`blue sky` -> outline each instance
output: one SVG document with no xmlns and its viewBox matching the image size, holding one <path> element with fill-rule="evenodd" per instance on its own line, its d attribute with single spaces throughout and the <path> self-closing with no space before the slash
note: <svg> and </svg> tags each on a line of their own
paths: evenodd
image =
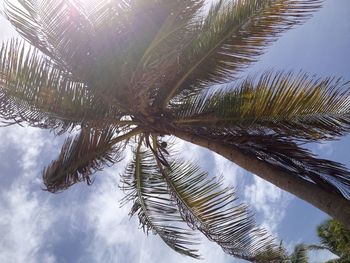
<svg viewBox="0 0 350 263">
<path fill-rule="evenodd" d="M 240 261 L 225 255 L 219 247 L 205 240 L 200 248 L 204 260 L 198 261 L 180 256 L 165 246 L 157 237 L 150 235 L 146 237 L 138 226 L 137 220 L 128 218 L 129 207 L 119 207 L 119 201 L 124 196 L 117 186 L 119 173 L 123 171 L 123 164 L 105 170 L 97 175 L 95 184 L 90 187 L 80 184 L 61 194 L 55 195 L 42 191 L 41 171 L 59 152 L 63 139 L 43 130 L 13 126 L 0 129 L 0 179 L 0 262 L 63 262 L 128 262 L 132 263 L 171 262 L 209 262 L 223 263 Z M 269 47 L 258 63 L 252 65 L 248 72 L 258 72 L 268 68 L 290 70 L 302 70 L 322 76 L 341 76 L 350 81 L 349 63 L 350 59 L 350 0 L 326 0 L 323 8 L 306 23 L 284 34 L 279 40 Z M 200 163 L 202 167 L 213 173 L 221 171 L 226 177 L 227 182 L 235 186 L 242 200 L 250 204 L 256 213 L 258 222 L 270 230 L 290 248 L 299 242 L 312 243 L 317 241 L 315 227 L 328 216 L 308 204 L 249 174 L 240 168 L 218 156 L 200 148 L 179 142 L 184 149 L 184 154 Z M 315 152 L 326 158 L 342 162 L 350 167 L 349 155 L 350 137 L 345 137 L 338 141 L 308 146 Z M 0 17 L 0 40 L 8 39 L 13 33 L 8 24 Z M 322 262 L 331 255 L 327 253 L 312 253 L 312 262 Z"/>
</svg>

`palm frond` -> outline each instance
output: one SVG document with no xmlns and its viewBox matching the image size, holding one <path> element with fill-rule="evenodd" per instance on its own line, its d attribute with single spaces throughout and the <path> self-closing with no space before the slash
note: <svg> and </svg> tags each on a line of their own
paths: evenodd
<svg viewBox="0 0 350 263">
<path fill-rule="evenodd" d="M 141 62 L 141 66 L 145 69 L 150 66 L 157 64 L 160 70 L 162 63 L 159 62 L 161 56 L 161 61 L 171 58 L 176 61 L 178 60 L 182 49 L 186 46 L 185 42 L 191 39 L 188 35 L 194 31 L 190 28 L 193 26 L 194 21 L 198 14 L 203 8 L 205 0 L 185 0 L 180 2 L 168 1 L 163 1 L 168 4 L 159 4 L 155 7 L 156 12 L 165 12 L 166 18 L 162 22 L 156 35 L 143 55 Z M 165 9 L 163 5 L 168 5 Z M 192 33 L 190 37 L 194 36 Z"/>
<path fill-rule="evenodd" d="M 163 43 L 167 38 L 159 31 L 164 31 L 164 24 L 176 24 L 180 21 L 183 25 L 201 6 L 204 0 L 187 0 L 180 3 L 172 1 L 130 1 L 90 2 L 75 0 L 67 1 L 63 0 L 57 1 L 29 1 L 19 0 L 15 2 L 6 0 L 5 5 L 5 11 L 8 19 L 22 36 L 54 61 L 60 68 L 69 72 L 74 80 L 88 84 L 86 88 L 103 95 L 107 89 L 111 94 L 108 101 L 113 100 L 113 95 L 123 99 L 129 90 L 134 96 L 135 91 L 132 87 L 137 88 L 136 95 L 139 91 L 141 82 L 145 88 L 145 75 L 150 76 L 150 69 L 139 77 L 137 74 L 139 66 L 148 51 L 154 49 L 161 37 Z M 178 31 L 170 34 L 174 36 L 183 34 Z M 177 63 L 172 63 L 173 69 Z M 147 90 L 143 93 L 147 94 Z"/>
<path fill-rule="evenodd" d="M 342 259 L 350 259 L 350 249 L 349 245 L 350 239 L 350 230 L 346 229 L 342 224 L 334 219 L 329 219 L 320 224 L 317 228 L 317 233 L 321 244 L 320 249 L 327 249 L 333 253 L 333 254 L 338 255 Z M 314 244 L 313 248 L 317 247 Z"/>
<path fill-rule="evenodd" d="M 48 56 L 55 59 L 60 65 L 61 61 L 57 57 L 55 53 L 54 48 L 47 42 L 47 38 L 44 31 L 39 24 L 39 20 L 37 12 L 37 1 L 25 1 L 21 0 L 15 1 L 4 0 L 4 13 L 6 17 L 11 23 L 15 28 L 20 35 L 30 43 L 37 48 L 42 52 Z"/>
<path fill-rule="evenodd" d="M 171 248 L 181 254 L 195 258 L 199 258 L 198 251 L 192 247 L 198 243 L 193 236 L 193 232 L 184 224 L 175 204 L 169 195 L 167 186 L 161 175 L 154 159 L 151 153 L 141 149 L 141 139 L 134 155 L 134 160 L 128 166 L 121 180 L 123 189 L 128 193 L 122 202 L 133 201 L 133 205 L 130 214 L 132 216 L 137 213 L 141 226 L 147 234 L 150 230 L 154 234 L 159 235 L 162 240 Z"/>
<path fill-rule="evenodd" d="M 299 244 L 294 247 L 294 251 L 293 252 L 290 256 L 291 263 L 307 263 L 309 262 L 308 251 L 308 246 L 303 244 Z"/>
<path fill-rule="evenodd" d="M 217 83 L 225 83 L 230 80 L 232 80 L 234 75 L 251 63 L 257 60 L 257 57 L 262 54 L 266 46 L 277 39 L 280 34 L 290 28 L 305 21 L 310 15 L 320 7 L 321 0 L 313 0 L 309 1 L 297 0 L 254 0 L 250 1 L 242 0 L 226 2 L 227 1 L 217 1 L 210 10 L 208 14 L 196 27 L 198 35 L 193 42 L 184 53 L 184 60 L 180 63 L 185 67 L 183 73 L 176 84 L 171 87 L 167 97 L 163 105 L 167 107 L 167 103 L 176 95 L 185 90 L 192 92 Z"/>
<path fill-rule="evenodd" d="M 350 260 L 348 259 L 343 260 L 340 258 L 335 258 L 337 259 L 332 259 L 325 262 L 326 263 L 346 263 Z"/>
<path fill-rule="evenodd" d="M 131 84 L 129 84 L 130 94 L 139 93 L 140 108 L 144 109 L 150 104 L 149 101 L 156 107 L 160 107 L 163 99 L 166 94 L 164 94 L 164 87 L 171 85 L 175 82 L 181 70 L 179 62 L 183 50 L 195 36 L 192 27 L 193 21 L 204 5 L 204 0 L 187 0 L 178 2 L 170 1 L 168 6 L 165 10 L 168 10 L 168 16 L 163 22 L 157 33 L 152 40 L 145 51 L 134 73 Z M 164 10 L 164 7 L 159 6 L 157 11 Z"/>
<path fill-rule="evenodd" d="M 54 0 L 42 1 L 23 1 L 25 0 L 11 1 L 5 0 L 5 13 L 8 19 L 14 26 L 19 33 L 31 44 L 39 49 L 45 54 L 55 61 L 59 65 L 75 75 L 83 78 L 91 69 L 92 61 L 90 45 L 90 41 L 93 35 L 93 29 L 92 25 L 80 8 L 76 1 Z"/>
<path fill-rule="evenodd" d="M 236 84 L 230 84 L 220 92 L 208 92 L 193 96 L 181 103 L 173 106 L 178 119 L 175 123 L 186 127 L 197 126 L 233 128 L 254 131 L 260 130 L 266 133 L 276 133 L 300 140 L 311 141 L 329 139 L 333 139 L 349 132 L 350 126 L 350 83 L 334 78 L 319 78 L 303 73 L 296 74 L 289 72 L 267 72 L 257 78 L 250 77 Z"/>
<path fill-rule="evenodd" d="M 122 116 L 119 109 L 100 103 L 101 99 L 97 99 L 85 86 L 83 83 L 72 81 L 68 75 L 60 70 L 36 49 L 18 40 L 11 40 L 2 46 L 0 53 L 0 115 L 8 123 L 19 123 L 24 122 L 32 126 L 53 129 L 59 133 L 70 129 L 83 122 L 88 123 L 99 123 L 103 119 L 110 119 L 117 120 Z"/>
<path fill-rule="evenodd" d="M 286 250 L 283 245 L 283 242 L 281 241 L 278 247 L 273 247 L 269 246 L 265 247 L 262 251 L 257 254 L 254 261 L 256 263 L 267 263 L 265 262 L 274 263 L 290 263 L 289 258 L 289 257 Z"/>
<path fill-rule="evenodd" d="M 125 23 L 127 23 L 127 17 L 132 11 L 131 4 L 131 0 L 116 1 L 94 0 L 77 0 L 85 12 L 89 20 L 94 26 L 97 31 L 106 29 L 107 27 L 113 31 L 109 31 L 110 35 L 111 34 L 123 32 L 123 29 L 125 29 Z M 114 28 L 111 28 L 113 24 Z"/>
<path fill-rule="evenodd" d="M 76 183 L 83 181 L 86 181 L 88 185 L 92 183 L 91 175 L 100 170 L 105 166 L 111 165 L 121 160 L 123 150 L 124 146 L 121 142 L 139 133 L 136 129 L 118 137 L 115 136 L 117 131 L 112 127 L 108 127 L 102 130 L 86 128 L 82 128 L 80 134 L 73 138 L 71 137 L 67 139 L 64 143 L 59 157 L 43 170 L 43 179 L 47 191 L 54 193 L 65 190 Z"/>
<path fill-rule="evenodd" d="M 232 189 L 228 187 L 223 187 L 222 179 L 209 178 L 207 173 L 201 172 L 198 167 L 192 164 L 175 161 L 170 168 L 165 167 L 158 162 L 158 166 L 169 187 L 172 197 L 175 199 L 182 217 L 189 225 L 192 229 L 201 231 L 208 239 L 218 244 L 228 254 L 241 258 L 249 260 L 253 260 L 258 253 L 267 246 L 274 247 L 273 240 L 264 230 L 256 228 L 251 214 L 245 205 L 233 204 L 237 199 Z"/>
<path fill-rule="evenodd" d="M 332 161 L 318 158 L 307 150 L 302 148 L 293 141 L 280 135 L 272 134 L 268 134 L 261 132 L 250 133 L 246 131 L 241 131 L 226 129 L 214 129 L 199 128 L 191 130 L 192 134 L 218 142 L 231 147 L 248 155 L 252 156 L 277 168 L 314 183 L 327 191 L 336 193 L 345 198 L 350 200 L 350 171 L 342 164 Z"/>
<path fill-rule="evenodd" d="M 329 248 L 323 245 L 311 244 L 313 245 L 309 245 L 306 247 L 310 250 L 329 250 Z"/>
</svg>

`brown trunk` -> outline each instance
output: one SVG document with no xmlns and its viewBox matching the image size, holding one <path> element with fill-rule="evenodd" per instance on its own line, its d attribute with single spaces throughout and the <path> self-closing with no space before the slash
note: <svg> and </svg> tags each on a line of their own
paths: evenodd
<svg viewBox="0 0 350 263">
<path fill-rule="evenodd" d="M 242 167 L 243 168 L 282 189 L 300 198 L 316 207 L 342 223 L 346 228 L 350 229 L 350 201 L 349 201 L 334 193 L 327 192 L 327 191 L 312 183 L 276 168 L 251 156 L 248 156 L 225 145 L 183 132 L 177 130 L 172 132 L 173 135 L 184 140 L 211 150 Z"/>
</svg>

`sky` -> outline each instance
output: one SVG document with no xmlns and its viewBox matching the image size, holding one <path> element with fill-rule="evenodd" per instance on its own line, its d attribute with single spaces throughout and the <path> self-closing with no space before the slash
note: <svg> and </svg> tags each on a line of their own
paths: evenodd
<svg viewBox="0 0 350 263">
<path fill-rule="evenodd" d="M 57 263 L 84 262 L 116 262 L 144 263 L 163 262 L 206 263 L 213 262 L 220 263 L 243 262 L 226 255 L 217 245 L 203 239 L 200 249 L 203 260 L 199 261 L 181 256 L 166 247 L 158 237 L 152 235 L 146 236 L 139 227 L 137 218 L 129 219 L 128 213 L 131 206 L 120 207 L 119 201 L 124 195 L 118 188 L 119 175 L 124 167 L 122 163 L 98 173 L 94 184 L 88 187 L 83 182 L 60 194 L 53 195 L 42 190 L 41 172 L 58 154 L 64 139 L 44 130 L 12 126 L 0 129 L 0 262 L 16 263 L 21 262 L 33 263 L 40 262 Z M 302 70 L 321 76 L 335 76 L 350 80 L 349 62 L 350 58 L 350 0 L 326 0 L 323 8 L 304 24 L 282 35 L 249 70 L 250 73 L 260 72 L 266 69 Z M 223 173 L 227 182 L 235 187 L 242 202 L 248 203 L 256 214 L 257 222 L 268 229 L 291 250 L 298 242 L 317 243 L 316 226 L 326 219 L 327 215 L 301 200 L 250 174 L 219 156 L 201 148 L 182 142 L 178 142 L 184 154 L 200 164 L 202 168 L 212 173 Z M 337 141 L 307 146 L 315 152 L 323 157 L 341 162 L 350 167 L 349 154 L 350 136 Z M 0 43 L 15 34 L 5 20 L 0 17 Z M 311 253 L 311 262 L 320 263 L 331 257 L 329 253 Z"/>
</svg>

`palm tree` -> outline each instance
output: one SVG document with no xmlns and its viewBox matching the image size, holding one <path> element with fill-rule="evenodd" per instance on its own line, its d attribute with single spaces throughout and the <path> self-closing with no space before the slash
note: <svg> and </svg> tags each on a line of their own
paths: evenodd
<svg viewBox="0 0 350 263">
<path fill-rule="evenodd" d="M 328 250 L 334 254 L 338 256 L 338 258 L 332 260 L 326 261 L 329 263 L 345 263 L 350 261 L 350 231 L 344 228 L 345 227 L 334 219 L 329 219 L 321 223 L 317 228 L 317 233 L 320 240 L 320 245 L 309 245 L 307 249 L 314 250 Z"/>
<path fill-rule="evenodd" d="M 222 181 L 209 177 L 196 166 L 171 153 L 170 140 L 171 136 L 208 148 L 277 186 L 307 201 L 350 227 L 350 172 L 339 163 L 318 158 L 300 145 L 304 143 L 334 139 L 348 132 L 350 120 L 349 84 L 341 79 L 315 77 L 302 72 L 269 72 L 239 80 L 237 74 L 259 58 L 265 47 L 285 31 L 305 21 L 315 11 L 321 7 L 321 0 L 255 0 L 217 1 L 208 9 L 204 0 L 129 0 L 109 1 L 49 0 L 45 1 L 25 0 L 5 1 L 5 16 L 25 40 L 13 39 L 3 44 L 0 54 L 0 115 L 6 124 L 23 124 L 52 130 L 58 134 L 79 130 L 79 134 L 66 139 L 58 158 L 43 170 L 43 179 L 47 190 L 53 193 L 63 191 L 78 182 L 85 181 L 91 185 L 93 173 L 119 161 L 127 144 L 132 145 L 134 156 L 122 177 L 123 188 L 127 193 L 125 200 L 134 202 L 131 214 L 137 214 L 144 229 L 158 234 L 170 247 L 183 254 L 198 258 L 192 231 L 198 230 L 211 240 L 217 243 L 229 254 L 257 262 L 257 256 L 268 247 L 275 247 L 271 238 L 262 230 L 256 228 L 246 206 L 231 204 L 234 199 L 233 191 L 222 186 Z"/>
</svg>

